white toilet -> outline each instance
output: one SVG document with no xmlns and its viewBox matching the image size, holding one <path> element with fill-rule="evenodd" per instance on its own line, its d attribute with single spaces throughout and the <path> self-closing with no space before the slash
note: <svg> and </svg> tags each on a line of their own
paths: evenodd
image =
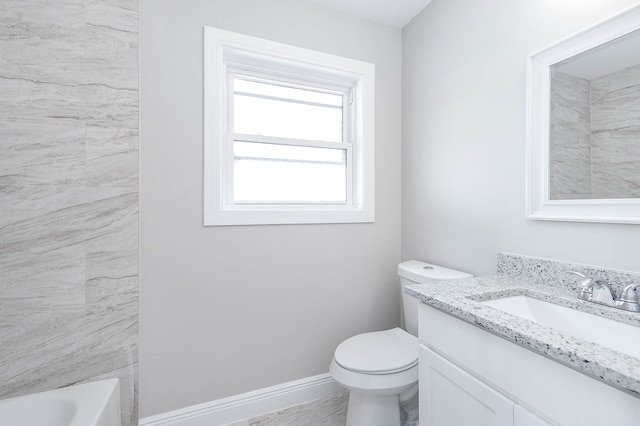
<svg viewBox="0 0 640 426">
<path fill-rule="evenodd" d="M 403 293 L 402 297 L 406 331 L 399 328 L 383 331 L 365 333 L 349 338 L 339 345 L 330 366 L 330 373 L 339 384 L 350 390 L 346 426 L 401 426 L 400 404 L 413 398 L 418 391 L 418 344 L 417 333 L 418 311 L 418 300 Z M 398 265 L 401 289 L 406 285 L 441 280 L 468 278 L 473 275 L 417 261 L 411 260 Z"/>
</svg>

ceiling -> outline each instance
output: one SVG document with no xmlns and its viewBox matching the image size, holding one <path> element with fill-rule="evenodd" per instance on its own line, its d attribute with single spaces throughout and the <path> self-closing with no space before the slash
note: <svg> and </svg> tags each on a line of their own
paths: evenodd
<svg viewBox="0 0 640 426">
<path fill-rule="evenodd" d="M 327 8 L 342 12 L 355 17 L 397 28 L 401 28 L 413 19 L 431 0 L 304 0 Z"/>
</svg>

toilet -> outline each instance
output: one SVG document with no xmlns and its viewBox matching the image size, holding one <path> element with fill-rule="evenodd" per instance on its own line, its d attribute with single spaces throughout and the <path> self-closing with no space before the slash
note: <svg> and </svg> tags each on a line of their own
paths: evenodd
<svg viewBox="0 0 640 426">
<path fill-rule="evenodd" d="M 350 391 L 348 405 L 346 426 L 401 426 L 401 404 L 411 401 L 413 406 L 403 411 L 410 411 L 408 418 L 403 424 L 417 425 L 418 355 L 419 346 L 417 336 L 419 300 L 402 293 L 405 327 L 406 331 L 400 328 L 359 334 L 344 341 L 336 349 L 330 365 L 330 373 L 335 381 Z M 472 275 L 411 259 L 398 265 L 401 289 L 406 285 L 424 283 L 435 280 L 446 280 L 472 277 Z"/>
</svg>

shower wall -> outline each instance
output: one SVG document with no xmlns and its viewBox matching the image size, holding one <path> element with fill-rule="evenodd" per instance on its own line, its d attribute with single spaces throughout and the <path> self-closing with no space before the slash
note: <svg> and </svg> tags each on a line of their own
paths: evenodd
<svg viewBox="0 0 640 426">
<path fill-rule="evenodd" d="M 640 143 L 638 136 L 640 129 L 640 64 L 590 81 L 553 70 L 551 71 L 550 158 L 550 199 L 583 199 L 640 198 Z"/>
<path fill-rule="evenodd" d="M 110 377 L 121 378 L 123 425 L 137 425 L 138 252 L 138 0 L 3 0 L 0 4 L 0 198 L 0 384 L 0 399 Z"/>
<path fill-rule="evenodd" d="M 591 81 L 591 135 L 592 157 L 592 190 L 593 198 L 640 198 L 640 127 L 640 65 L 631 67 Z"/>
<path fill-rule="evenodd" d="M 552 68 L 550 83 L 550 144 L 549 148 L 550 160 L 550 199 L 578 199 L 591 198 L 591 155 L 590 132 L 590 81 L 556 71 Z"/>
</svg>

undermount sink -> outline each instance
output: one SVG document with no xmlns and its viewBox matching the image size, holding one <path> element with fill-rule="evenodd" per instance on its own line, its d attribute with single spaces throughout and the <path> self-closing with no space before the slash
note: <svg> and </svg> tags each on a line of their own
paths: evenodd
<svg viewBox="0 0 640 426">
<path fill-rule="evenodd" d="M 640 327 L 633 326 L 599 316 L 586 313 L 569 308 L 526 296 L 520 295 L 488 300 L 481 303 L 518 317 L 526 319 L 581 339 L 592 342 L 635 357 L 640 358 Z"/>
</svg>

